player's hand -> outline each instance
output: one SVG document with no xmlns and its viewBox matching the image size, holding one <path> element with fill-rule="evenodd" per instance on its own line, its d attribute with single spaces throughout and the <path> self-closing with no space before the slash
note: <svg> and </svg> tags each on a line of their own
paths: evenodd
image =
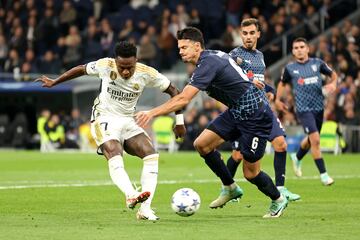
<svg viewBox="0 0 360 240">
<path fill-rule="evenodd" d="M 51 79 L 44 75 L 42 75 L 42 76 L 34 80 L 34 82 L 42 82 L 42 87 L 50 88 L 54 86 L 55 82 L 53 79 Z"/>
<path fill-rule="evenodd" d="M 275 106 L 278 111 L 284 112 L 288 111 L 288 106 L 283 102 L 279 100 L 276 100 L 275 102 Z"/>
<path fill-rule="evenodd" d="M 184 137 L 186 133 L 186 129 L 185 125 L 175 125 L 173 129 L 173 131 L 175 135 L 176 139 L 181 138 L 183 138 Z"/>
<path fill-rule="evenodd" d="M 326 85 L 325 84 L 324 88 L 327 95 L 332 93 L 335 92 L 336 88 L 336 82 L 335 84 L 331 83 L 330 83 Z"/>
<path fill-rule="evenodd" d="M 253 79 L 252 83 L 253 81 L 253 83 L 258 89 L 263 90 L 265 88 L 265 84 L 261 81 L 256 79 Z"/>
<path fill-rule="evenodd" d="M 149 124 L 153 117 L 151 115 L 149 111 L 141 111 L 135 114 L 135 116 L 136 122 L 139 126 L 144 128 L 145 127 Z"/>
<path fill-rule="evenodd" d="M 275 96 L 274 95 L 272 92 L 267 92 L 266 95 L 269 101 L 272 102 L 273 101 Z"/>
</svg>

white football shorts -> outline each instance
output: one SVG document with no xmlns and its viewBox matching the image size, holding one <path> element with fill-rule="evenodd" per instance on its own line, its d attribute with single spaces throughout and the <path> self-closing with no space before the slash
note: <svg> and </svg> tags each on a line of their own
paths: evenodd
<svg viewBox="0 0 360 240">
<path fill-rule="evenodd" d="M 130 138 L 139 134 L 143 133 L 147 135 L 145 131 L 140 127 L 136 123 L 134 118 L 129 116 L 114 117 L 112 116 L 98 116 L 95 121 L 91 123 L 91 133 L 97 145 L 100 146 L 104 143 L 110 140 L 117 140 L 123 145 L 124 141 Z"/>
</svg>

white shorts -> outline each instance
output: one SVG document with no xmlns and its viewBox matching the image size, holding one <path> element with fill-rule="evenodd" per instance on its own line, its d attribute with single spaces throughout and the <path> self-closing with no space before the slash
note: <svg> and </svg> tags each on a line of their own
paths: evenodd
<svg viewBox="0 0 360 240">
<path fill-rule="evenodd" d="M 110 140 L 117 140 L 123 145 L 124 141 L 130 138 L 139 134 L 143 133 L 147 135 L 143 129 L 137 125 L 133 117 L 127 117 L 123 116 L 121 117 L 103 116 L 99 116 L 95 121 L 91 123 L 91 133 L 97 145 L 100 146 L 104 143 Z"/>
</svg>

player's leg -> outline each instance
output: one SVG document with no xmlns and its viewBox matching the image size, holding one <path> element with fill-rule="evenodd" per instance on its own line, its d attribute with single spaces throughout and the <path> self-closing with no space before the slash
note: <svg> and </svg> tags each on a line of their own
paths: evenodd
<svg viewBox="0 0 360 240">
<path fill-rule="evenodd" d="M 232 145 L 233 150 L 231 156 L 228 158 L 227 163 L 226 165 L 232 177 L 234 178 L 235 175 L 238 167 L 241 162 L 243 158 L 242 154 L 241 153 L 238 149 L 239 143 L 238 141 L 234 141 Z M 239 199 L 233 199 L 230 201 L 235 202 L 239 202 Z M 224 187 L 223 186 L 220 192 L 220 196 L 223 191 Z"/>
<path fill-rule="evenodd" d="M 141 175 L 141 187 L 143 192 L 150 192 L 150 197 L 146 201 L 142 202 L 138 212 L 137 213 L 137 219 L 155 220 L 159 219 L 152 210 L 151 207 L 152 200 L 154 196 L 157 184 L 158 170 L 158 164 L 159 154 L 155 150 L 151 142 L 151 139 L 144 133 L 142 129 L 136 125 L 128 124 L 128 129 L 130 129 L 127 133 L 127 138 L 124 142 L 124 148 L 126 152 L 130 154 L 138 157 L 143 160 L 143 167 Z"/>
<path fill-rule="evenodd" d="M 214 201 L 210 205 L 211 208 L 215 208 L 224 206 L 229 200 L 241 197 L 243 193 L 239 186 L 235 183 L 219 152 L 216 149 L 219 145 L 225 141 L 224 138 L 232 137 L 230 135 L 236 131 L 229 112 L 227 110 L 210 123 L 208 127 L 202 132 L 194 142 L 194 146 L 210 169 L 221 179 L 223 185 L 223 189 L 219 197 Z"/>
<path fill-rule="evenodd" d="M 234 181 L 230 173 L 221 157 L 221 155 L 216 149 L 217 145 L 218 146 L 225 141 L 217 134 L 209 129 L 205 129 L 197 138 L 194 142 L 195 149 L 199 152 L 200 156 L 204 158 L 205 162 L 208 166 L 221 180 L 224 186 L 228 186 L 234 183 Z"/>
<path fill-rule="evenodd" d="M 302 169 L 301 167 L 303 158 L 310 149 L 311 145 L 310 146 L 310 141 L 308 136 L 306 136 L 301 142 L 300 147 L 295 155 L 295 153 L 290 154 L 291 159 L 293 164 L 293 168 L 294 172 L 297 177 L 301 177 L 302 175 Z M 315 120 L 311 112 L 306 112 L 302 113 L 298 113 L 297 115 L 303 127 L 306 134 L 310 134 L 309 130 L 310 126 L 314 126 L 316 125 Z"/>
<path fill-rule="evenodd" d="M 243 158 L 242 154 L 241 153 L 238 149 L 239 143 L 238 141 L 234 141 L 232 145 L 232 149 L 233 148 L 231 156 L 228 158 L 227 163 L 227 167 L 229 170 L 233 178 L 234 178 L 235 175 L 238 167 L 241 162 Z"/>
<path fill-rule="evenodd" d="M 275 180 L 275 184 L 279 191 L 284 195 L 291 201 L 295 201 L 300 199 L 300 196 L 289 191 L 285 186 L 286 161 L 287 153 L 287 144 L 285 138 L 285 131 L 279 119 L 273 114 L 273 121 L 271 133 L 268 140 L 271 141 L 273 147 L 275 152 L 274 155 L 274 162 Z"/>
<path fill-rule="evenodd" d="M 321 153 L 320 144 L 320 135 L 319 133 L 321 130 L 323 119 L 323 112 L 319 112 L 313 114 L 316 124 L 316 125 L 312 126 L 309 128 L 310 132 L 309 137 L 311 146 L 311 150 L 312 156 L 319 171 L 321 180 L 322 183 L 327 186 L 333 184 L 334 180 L 329 176 L 326 170 L 325 163 Z"/>
<path fill-rule="evenodd" d="M 287 206 L 288 201 L 286 197 L 281 194 L 274 184 L 271 178 L 263 171 L 261 171 L 260 164 L 260 160 L 265 152 L 266 145 L 267 139 L 260 137 L 254 136 L 248 133 L 242 135 L 241 145 L 240 147 L 244 158 L 243 163 L 243 172 L 244 176 L 248 181 L 257 186 L 258 189 L 272 200 L 269 212 L 263 217 L 279 217 Z"/>
<path fill-rule="evenodd" d="M 122 155 L 123 150 L 120 143 L 116 140 L 111 140 L 102 144 L 101 147 L 103 153 L 108 160 L 109 172 L 112 180 L 117 187 L 125 194 L 126 198 L 126 203 L 128 208 L 134 208 L 137 203 L 144 201 L 149 197 L 150 193 L 145 193 L 141 194 L 136 191 L 132 185 L 129 177 L 125 169 L 123 160 Z"/>
<path fill-rule="evenodd" d="M 294 172 L 297 177 L 301 177 L 302 175 L 302 160 L 303 158 L 310 149 L 310 142 L 308 136 L 306 136 L 301 142 L 298 150 L 297 153 L 292 153 L 291 152 L 290 157 L 292 161 L 292 164 Z"/>
<path fill-rule="evenodd" d="M 308 136 L 307 136 L 303 138 L 300 144 L 300 147 L 296 154 L 297 159 L 302 160 L 303 158 L 307 153 L 310 149 L 311 146 L 310 143 Z"/>
<path fill-rule="evenodd" d="M 108 161 L 108 164 L 110 176 L 114 184 L 123 192 L 126 197 L 126 201 L 127 207 L 131 208 L 135 207 L 136 203 L 142 201 L 146 200 L 149 194 L 143 194 L 139 193 L 134 189 L 132 185 L 129 177 L 124 167 L 124 163 L 122 155 L 123 153 L 123 147 L 121 143 L 122 140 L 119 135 L 121 131 L 121 127 L 116 120 L 117 119 L 102 117 L 91 123 L 91 132 L 93 137 L 102 153 Z"/>
<path fill-rule="evenodd" d="M 300 199 L 300 195 L 291 192 L 285 187 L 286 165 L 287 146 L 286 141 L 284 136 L 279 136 L 275 138 L 274 138 L 272 142 L 271 142 L 273 146 L 275 152 L 274 157 L 274 162 L 275 180 L 275 184 L 279 191 L 284 195 L 291 201 L 295 201 Z"/>
<path fill-rule="evenodd" d="M 287 145 L 284 136 L 276 136 L 271 142 L 274 149 L 274 162 L 275 178 L 275 182 L 277 187 L 283 187 L 285 183 L 286 162 Z"/>
</svg>

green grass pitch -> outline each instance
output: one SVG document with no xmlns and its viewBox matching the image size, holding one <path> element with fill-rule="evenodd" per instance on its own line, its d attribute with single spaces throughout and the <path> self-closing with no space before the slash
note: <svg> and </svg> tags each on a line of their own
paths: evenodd
<svg viewBox="0 0 360 240">
<path fill-rule="evenodd" d="M 286 186 L 292 191 L 301 195 L 302 201 L 290 203 L 283 216 L 278 219 L 262 219 L 270 204 L 269 199 L 263 195 L 251 184 L 243 179 L 241 171 L 236 176 L 238 184 L 244 189 L 245 194 L 239 203 L 229 203 L 222 209 L 211 210 L 207 206 L 219 194 L 220 182 L 196 153 L 161 153 L 159 167 L 159 183 L 153 203 L 153 207 L 161 218 L 159 222 L 138 221 L 135 217 L 136 210 L 125 209 L 124 195 L 111 183 L 105 159 L 95 154 L 67 153 L 55 153 L 43 154 L 38 152 L 14 151 L 0 151 L 0 240 L 51 239 L 146 239 L 187 239 L 249 239 L 253 240 L 288 239 L 324 240 L 335 239 L 360 239 L 360 155 L 343 154 L 338 156 L 324 155 L 328 172 L 335 180 L 335 185 L 328 187 L 322 186 L 314 163 L 308 154 L 303 161 L 303 178 L 297 180 L 292 172 L 291 163 L 288 157 Z M 201 206 L 198 212 L 190 217 L 181 217 L 172 212 L 170 205 L 171 196 L 178 188 L 189 187 L 197 191 L 201 197 Z M 142 163 L 140 159 L 125 155 L 125 166 L 132 180 L 139 182 Z M 262 161 L 263 169 L 274 177 L 272 155 L 267 155 Z M 230 153 L 223 153 L 224 160 Z"/>
</svg>

